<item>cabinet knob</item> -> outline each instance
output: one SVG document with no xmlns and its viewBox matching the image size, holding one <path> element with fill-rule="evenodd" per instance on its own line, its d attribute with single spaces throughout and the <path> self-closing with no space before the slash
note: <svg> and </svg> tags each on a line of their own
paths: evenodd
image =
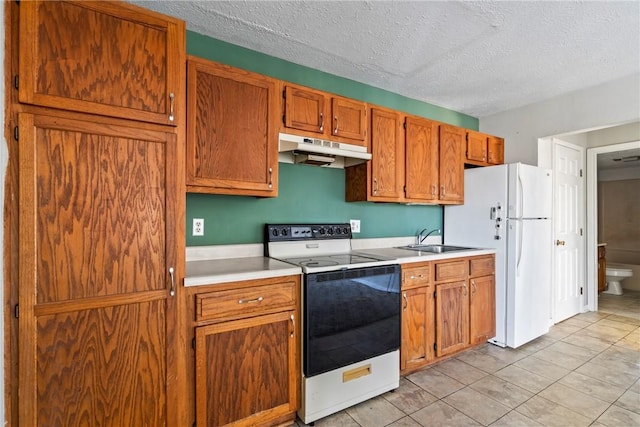
<svg viewBox="0 0 640 427">
<path fill-rule="evenodd" d="M 567 243 L 565 241 L 561 240 L 556 240 L 556 245 L 559 246 L 563 246 Z"/>
</svg>

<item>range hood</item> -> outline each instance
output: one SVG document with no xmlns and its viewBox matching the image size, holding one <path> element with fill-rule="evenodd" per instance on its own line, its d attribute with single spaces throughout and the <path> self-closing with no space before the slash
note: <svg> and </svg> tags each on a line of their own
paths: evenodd
<svg viewBox="0 0 640 427">
<path fill-rule="evenodd" d="M 362 146 L 309 137 L 280 133 L 279 136 L 279 161 L 286 163 L 302 163 L 328 167 L 341 168 L 347 167 L 366 162 L 372 158 L 371 154 L 367 152 L 367 148 Z"/>
</svg>

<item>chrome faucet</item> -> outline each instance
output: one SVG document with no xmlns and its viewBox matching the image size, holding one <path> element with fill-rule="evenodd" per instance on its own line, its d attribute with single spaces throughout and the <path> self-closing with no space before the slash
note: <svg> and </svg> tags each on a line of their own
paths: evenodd
<svg viewBox="0 0 640 427">
<path fill-rule="evenodd" d="M 422 234 L 427 230 L 427 228 L 423 228 L 418 234 L 416 238 L 416 244 L 418 245 L 422 244 L 423 241 L 432 234 L 434 233 L 441 234 L 441 229 L 434 229 L 430 231 L 425 235 Z"/>
</svg>

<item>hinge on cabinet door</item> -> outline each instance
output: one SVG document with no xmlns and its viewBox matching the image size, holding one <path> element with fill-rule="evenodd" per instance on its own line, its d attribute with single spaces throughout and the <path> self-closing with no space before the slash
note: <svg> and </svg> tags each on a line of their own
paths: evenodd
<svg viewBox="0 0 640 427">
<path fill-rule="evenodd" d="M 283 114 L 282 119 L 283 124 L 286 124 L 286 115 Z"/>
<path fill-rule="evenodd" d="M 19 88 L 19 77 L 20 76 L 16 75 L 14 77 L 14 87 L 17 91 Z"/>
<path fill-rule="evenodd" d="M 19 306 L 17 303 L 14 308 L 14 314 L 15 318 L 19 318 Z"/>
<path fill-rule="evenodd" d="M 192 348 L 195 349 L 196 345 L 196 341 L 194 337 L 192 340 Z"/>
<path fill-rule="evenodd" d="M 580 236 L 583 236 L 583 230 L 581 227 L 579 232 L 580 234 Z"/>
<path fill-rule="evenodd" d="M 584 170 L 580 169 L 579 174 L 580 177 L 584 176 L 583 175 L 583 171 Z"/>
<path fill-rule="evenodd" d="M 467 142 L 469 141 L 469 137 L 468 132 L 465 136 L 466 143 Z"/>
<path fill-rule="evenodd" d="M 433 345 L 434 351 L 437 351 L 437 343 L 434 343 Z"/>
<path fill-rule="evenodd" d="M 407 129 L 407 125 L 406 120 L 403 124 L 403 128 L 406 130 Z"/>
<path fill-rule="evenodd" d="M 15 128 L 14 126 L 14 139 L 17 141 L 19 141 L 19 129 L 17 125 Z"/>
<path fill-rule="evenodd" d="M 436 291 L 434 291 L 433 296 L 435 300 L 436 297 Z"/>
<path fill-rule="evenodd" d="M 580 295 L 583 295 L 583 287 L 580 287 Z"/>
</svg>

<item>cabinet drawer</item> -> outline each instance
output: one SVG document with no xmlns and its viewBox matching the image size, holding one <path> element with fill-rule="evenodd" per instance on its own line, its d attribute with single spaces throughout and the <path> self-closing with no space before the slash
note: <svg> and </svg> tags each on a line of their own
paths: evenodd
<svg viewBox="0 0 640 427">
<path fill-rule="evenodd" d="M 294 306 L 296 300 L 295 293 L 296 287 L 293 281 L 292 282 L 273 284 L 220 291 L 209 292 L 196 295 L 196 313 L 197 321 L 201 320 L 249 315 L 280 307 Z"/>
<path fill-rule="evenodd" d="M 452 261 L 436 263 L 435 266 L 435 281 L 444 281 L 461 279 L 462 280 L 466 280 L 467 272 L 467 267 L 468 263 L 466 259 Z"/>
<path fill-rule="evenodd" d="M 473 277 L 493 274 L 495 269 L 494 266 L 494 257 L 484 257 L 482 258 L 474 258 L 470 259 L 469 266 L 469 275 Z"/>
<path fill-rule="evenodd" d="M 416 287 L 431 283 L 431 276 L 432 266 L 429 264 L 414 267 L 402 268 L 402 287 L 403 289 Z"/>
</svg>

